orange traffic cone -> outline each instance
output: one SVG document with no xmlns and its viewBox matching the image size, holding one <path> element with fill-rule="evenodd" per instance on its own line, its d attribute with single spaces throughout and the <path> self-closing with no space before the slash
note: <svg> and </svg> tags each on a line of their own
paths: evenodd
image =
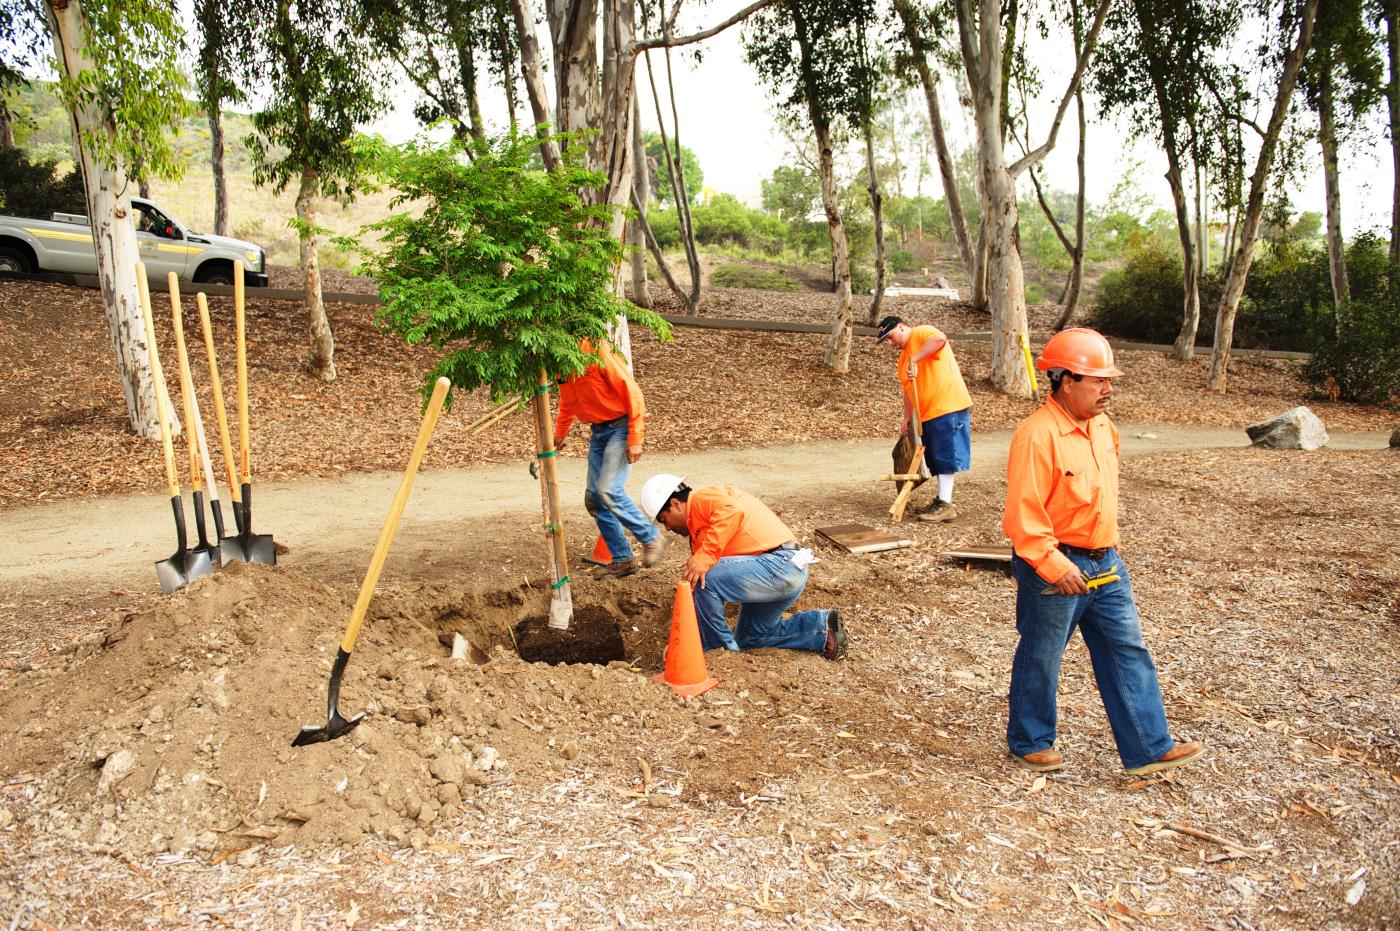
<svg viewBox="0 0 1400 931">
<path fill-rule="evenodd" d="M 598 566 L 608 566 L 612 561 L 612 556 L 601 534 L 598 535 L 594 549 L 590 555 L 582 558 L 582 562 Z"/>
<path fill-rule="evenodd" d="M 680 581 L 676 587 L 670 636 L 665 656 L 665 672 L 653 677 L 653 681 L 664 682 L 677 694 L 687 697 L 695 697 L 718 685 L 720 681 L 709 676 L 705 663 L 691 587 L 688 582 Z"/>
</svg>

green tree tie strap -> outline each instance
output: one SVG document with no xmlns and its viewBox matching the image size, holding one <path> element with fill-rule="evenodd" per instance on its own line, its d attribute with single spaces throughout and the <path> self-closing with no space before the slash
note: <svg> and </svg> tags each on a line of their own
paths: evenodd
<svg viewBox="0 0 1400 931">
<path fill-rule="evenodd" d="M 570 581 L 570 577 L 566 575 L 551 586 L 552 590 L 558 590 Z"/>
<path fill-rule="evenodd" d="M 537 458 L 543 459 L 557 456 L 557 450 L 550 450 L 537 453 Z"/>
</svg>

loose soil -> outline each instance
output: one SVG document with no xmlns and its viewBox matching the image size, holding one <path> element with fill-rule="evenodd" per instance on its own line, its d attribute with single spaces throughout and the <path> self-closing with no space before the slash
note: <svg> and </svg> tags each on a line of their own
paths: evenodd
<svg viewBox="0 0 1400 931">
<path fill-rule="evenodd" d="M 158 463 L 110 441 L 131 486 L 76 479 L 104 432 L 82 417 L 69 425 L 7 413 L 5 527 L 35 528 L 61 514 L 72 565 L 8 576 L 0 610 L 0 732 L 12 735 L 0 757 L 0 915 L 16 927 L 356 927 L 771 926 L 1369 928 L 1400 923 L 1400 698 L 1393 667 L 1400 640 L 1399 459 L 1374 436 L 1307 455 L 1233 447 L 1170 448 L 1132 420 L 1234 426 L 1302 400 L 1287 366 L 1242 366 L 1259 394 L 1215 400 L 1191 389 L 1192 369 L 1136 352 L 1114 408 L 1134 453 L 1122 465 L 1124 550 L 1176 735 L 1209 743 L 1206 761 L 1159 777 L 1123 776 L 1081 644 L 1072 643 L 1062 676 L 1060 743 L 1070 767 L 1044 778 L 1019 770 L 1004 757 L 1006 679 L 1015 639 L 1012 586 L 1003 571 L 941 558 L 947 547 L 999 541 L 1002 435 L 978 433 L 979 459 L 958 485 L 956 523 L 904 523 L 915 548 L 859 557 L 820 543 L 815 527 L 856 521 L 885 528 L 890 489 L 850 463 L 886 465 L 898 400 L 887 397 L 892 355 L 867 358 L 825 395 L 806 340 L 683 331 L 676 344 L 638 349 L 654 421 L 642 473 L 680 461 L 758 492 L 821 558 L 797 607 L 839 607 L 854 638 L 846 663 L 783 651 L 706 655 L 720 687 L 687 701 L 657 683 L 684 546 L 673 546 L 657 567 L 620 580 L 573 569 L 578 629 L 616 630 L 623 658 L 605 663 L 524 662 L 516 650 L 538 637 L 547 602 L 535 487 L 524 476 L 525 437 L 499 442 L 503 466 L 472 458 L 445 422 L 346 675 L 339 710 L 368 717 L 342 740 L 291 749 L 300 726 L 324 723 L 326 681 L 390 485 L 305 480 L 342 442 L 397 469 L 412 438 L 412 357 L 395 355 L 342 384 L 361 416 L 328 409 L 301 438 L 271 387 L 262 398 L 267 471 L 287 481 L 273 490 L 332 514 L 311 542 L 269 513 L 259 528 L 292 542 L 275 567 L 234 565 L 164 598 L 147 565 L 170 545 L 137 522 L 121 553 L 83 554 L 82 515 L 96 527 L 143 505 L 158 513 Z M 1388 413 L 1321 405 L 1330 428 L 1389 426 Z M 1014 421 L 1017 407 L 978 391 L 978 430 Z M 450 658 L 456 634 L 487 651 L 484 665 Z M 465 510 L 436 502 L 490 497 L 499 483 L 504 502 Z M 575 549 L 592 546 L 575 500 L 570 503 Z M 16 387 L 26 363 L 7 353 L 0 375 Z M 80 353 L 66 380 L 98 383 Z M 294 351 L 269 339 L 262 352 L 290 363 Z M 46 488 L 73 501 L 27 507 Z M 111 489 L 151 487 L 152 497 L 114 498 Z M 272 384 L 285 393 L 298 377 L 292 364 Z M 364 324 L 365 365 L 378 343 Z"/>
</svg>

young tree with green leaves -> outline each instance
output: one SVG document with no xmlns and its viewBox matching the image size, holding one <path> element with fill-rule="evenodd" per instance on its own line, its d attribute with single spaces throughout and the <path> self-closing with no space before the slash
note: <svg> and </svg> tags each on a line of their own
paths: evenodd
<svg viewBox="0 0 1400 931">
<path fill-rule="evenodd" d="M 349 0 L 299 0 L 294 11 L 292 0 L 258 0 L 246 14 L 257 30 L 248 46 L 262 50 L 251 71 L 268 94 L 268 106 L 253 115 L 254 134 L 248 139 L 256 182 L 280 193 L 295 179 L 297 185 L 295 226 L 300 237 L 300 261 L 310 340 L 307 368 L 312 375 L 325 381 L 335 380 L 334 340 L 322 297 L 315 204 L 319 197 L 350 201 L 363 183 L 364 162 L 355 143 L 358 126 L 373 120 L 385 107 L 371 47 L 353 26 Z"/>
<path fill-rule="evenodd" d="M 584 167 L 581 140 L 555 137 L 562 158 L 550 172 L 533 167 L 542 140 L 509 134 L 498 139 L 469 140 L 470 161 L 459 139 L 440 146 L 422 142 L 382 149 L 378 167 L 387 186 L 399 192 L 395 206 L 413 202 L 422 209 L 391 215 L 364 230 L 382 237 L 378 251 L 352 242 L 379 285 L 383 304 L 378 321 L 409 343 L 448 349 L 424 381 L 425 396 L 438 376 L 450 377 L 457 392 L 486 388 L 495 402 L 536 399 L 538 456 L 547 466 L 553 462 L 553 432 L 544 393 L 553 382 L 582 372 L 598 358 L 580 348 L 581 339 L 598 346 L 612 342 L 609 331 L 619 315 L 669 339 L 669 326 L 657 315 L 626 302 L 613 291 L 614 271 L 622 256 L 622 244 L 610 233 L 611 204 L 584 202 L 578 191 L 598 188 L 606 179 Z M 556 600 L 569 601 L 568 572 L 561 517 L 552 504 L 548 517 Z"/>
<path fill-rule="evenodd" d="M 176 60 L 183 37 L 172 6 L 162 0 L 71 0 L 42 4 L 53 41 L 59 77 L 59 92 L 71 121 L 78 165 L 81 170 L 107 319 L 132 429 L 145 438 L 160 436 L 150 359 L 137 289 L 136 266 L 140 258 L 131 204 L 131 166 L 140 163 L 147 174 L 167 178 L 179 177 L 181 166 L 172 143 L 174 128 L 188 110 L 184 95 L 185 83 Z M 10 11 L 29 16 L 40 12 L 30 4 L 12 4 Z"/>
<path fill-rule="evenodd" d="M 233 14 L 229 5 L 221 0 L 196 0 L 194 9 L 195 19 L 200 29 L 200 43 L 196 53 L 195 88 L 210 129 L 211 161 L 215 200 L 214 234 L 228 236 L 230 222 L 227 180 L 225 168 L 225 139 L 222 114 L 225 103 L 241 103 L 245 98 L 235 78 L 237 71 L 236 62 L 248 54 L 248 49 L 237 44 L 248 36 L 229 20 Z"/>
</svg>

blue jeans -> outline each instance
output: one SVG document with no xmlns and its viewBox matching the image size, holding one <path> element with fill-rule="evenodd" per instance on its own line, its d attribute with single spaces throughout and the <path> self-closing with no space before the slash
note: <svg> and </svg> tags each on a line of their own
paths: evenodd
<svg viewBox="0 0 1400 931">
<path fill-rule="evenodd" d="M 1007 739 L 1011 753 L 1022 756 L 1052 747 L 1056 736 L 1056 692 L 1062 657 L 1077 625 L 1088 648 L 1096 681 L 1124 768 L 1131 769 L 1156 761 L 1173 747 L 1155 667 L 1143 639 L 1128 572 L 1115 549 L 1109 549 L 1100 561 L 1078 553 L 1066 554 L 1086 578 L 1112 571 L 1122 578 L 1078 596 L 1042 593 L 1049 585 L 1019 556 L 1013 557 L 1013 569 L 1018 585 L 1016 607 L 1019 640 L 1014 657 L 1010 688 Z"/>
<path fill-rule="evenodd" d="M 633 551 L 624 532 L 625 527 L 643 546 L 655 540 L 661 532 L 643 514 L 626 492 L 625 485 L 631 468 L 627 460 L 628 418 L 624 416 L 614 420 L 592 425 L 588 456 L 588 467 L 585 494 L 585 506 L 594 519 L 614 561 L 633 558 Z"/>
<path fill-rule="evenodd" d="M 820 652 L 826 647 L 828 610 L 805 610 L 784 619 L 783 612 L 801 595 L 807 580 L 807 568 L 794 566 L 791 560 L 798 550 L 790 549 L 755 555 L 723 557 L 706 574 L 703 587 L 695 587 L 693 593 L 703 649 L 723 648 L 732 651 L 767 647 L 806 650 Z M 732 633 L 726 621 L 724 609 L 725 602 L 741 604 L 737 625 Z"/>
</svg>

